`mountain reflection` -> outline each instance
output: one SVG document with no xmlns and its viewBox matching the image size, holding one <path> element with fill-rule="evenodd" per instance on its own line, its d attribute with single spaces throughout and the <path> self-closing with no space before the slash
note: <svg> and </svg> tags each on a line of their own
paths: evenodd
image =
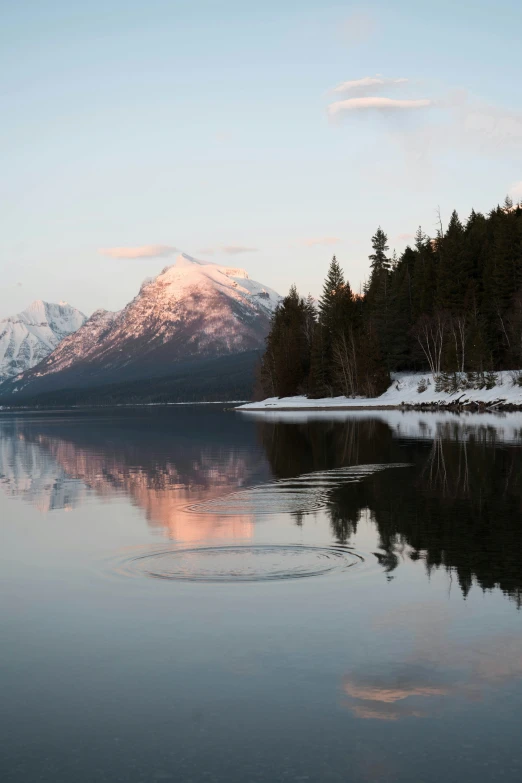
<svg viewBox="0 0 522 783">
<path fill-rule="evenodd" d="M 341 544 L 351 543 L 364 517 L 374 525 L 379 539 L 374 555 L 390 580 L 402 561 L 423 561 L 428 574 L 434 569 L 446 569 L 466 596 L 474 583 L 486 590 L 498 588 L 522 606 L 522 431 L 520 415 L 459 417 L 450 414 L 376 413 L 335 415 L 332 419 L 298 416 L 243 417 L 194 407 L 175 412 L 168 409 L 102 415 L 98 413 L 5 417 L 0 420 L 0 483 L 5 493 L 22 498 L 44 512 L 79 507 L 93 495 L 104 500 L 125 497 L 142 510 L 150 526 L 162 530 L 179 542 L 253 538 L 256 515 L 278 510 L 306 529 L 315 513 L 326 513 L 332 536 Z M 334 478 L 326 472 L 361 465 L 361 480 L 350 480 L 349 470 Z M 403 692 L 403 687 L 379 685 L 377 691 Z M 390 463 L 408 465 L 397 469 L 379 470 Z M 183 509 L 190 503 L 198 512 L 185 513 Z M 224 496 L 235 491 L 235 502 Z"/>
<path fill-rule="evenodd" d="M 392 411 L 387 415 L 344 415 L 326 422 L 315 417 L 293 416 L 258 417 L 258 431 L 275 477 L 285 478 L 296 473 L 336 468 L 345 464 L 409 463 L 411 467 L 396 471 L 378 471 L 361 483 L 338 486 L 330 492 L 327 508 L 333 533 L 339 542 L 346 543 L 355 534 L 362 515 L 369 513 L 378 531 L 380 551 L 375 553 L 385 571 L 392 577 L 401 557 L 424 561 L 428 572 L 435 568 L 444 568 L 455 575 L 465 596 L 475 582 L 484 589 L 498 588 L 522 605 L 522 434 L 520 417 L 457 417 L 450 414 L 414 414 Z M 306 524 L 306 516 L 295 517 L 298 524 Z"/>
<path fill-rule="evenodd" d="M 216 433 L 209 429 L 205 438 L 192 437 L 191 425 L 195 424 L 190 415 L 185 422 L 170 420 L 168 416 L 160 423 L 157 417 L 121 416 L 117 418 L 88 416 L 76 417 L 4 420 L 0 430 L 0 485 L 7 494 L 22 497 L 44 513 L 54 510 L 75 508 L 87 502 L 90 492 L 107 501 L 123 495 L 143 511 L 150 526 L 165 529 L 175 540 L 195 542 L 213 539 L 251 538 L 253 529 L 252 518 L 248 515 L 229 517 L 206 515 L 202 517 L 183 513 L 182 508 L 190 501 L 218 497 L 253 480 L 261 481 L 268 477 L 266 463 L 259 450 L 245 448 L 234 434 Z M 204 426 L 204 412 L 198 418 L 198 427 Z"/>
</svg>

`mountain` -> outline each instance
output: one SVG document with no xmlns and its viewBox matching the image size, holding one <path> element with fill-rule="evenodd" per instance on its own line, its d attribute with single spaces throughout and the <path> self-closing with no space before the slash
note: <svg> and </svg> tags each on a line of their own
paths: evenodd
<svg viewBox="0 0 522 783">
<path fill-rule="evenodd" d="M 137 296 L 121 311 L 114 313 L 101 310 L 95 312 L 76 333 L 63 340 L 55 351 L 36 366 L 1 387 L 0 397 L 14 392 L 19 399 L 62 390 L 75 390 L 133 382 L 146 383 L 150 391 L 151 379 L 169 376 L 179 377 L 181 367 L 185 376 L 197 375 L 201 362 L 215 362 L 221 357 L 230 357 L 256 352 L 263 348 L 272 314 L 280 299 L 277 293 L 250 279 L 244 270 L 203 262 L 182 253 L 173 265 L 164 269 L 158 277 L 144 282 Z M 231 364 L 216 363 L 218 375 L 231 372 Z M 254 358 L 247 371 L 251 389 Z M 220 395 L 228 395 L 226 384 L 220 383 Z M 245 387 L 244 379 L 233 388 Z"/>
<path fill-rule="evenodd" d="M 64 338 L 76 331 L 85 323 L 86 318 L 81 312 L 64 302 L 57 304 L 37 300 L 20 313 L 0 321 L 0 381 L 13 377 L 33 367 L 50 354 Z"/>
</svg>

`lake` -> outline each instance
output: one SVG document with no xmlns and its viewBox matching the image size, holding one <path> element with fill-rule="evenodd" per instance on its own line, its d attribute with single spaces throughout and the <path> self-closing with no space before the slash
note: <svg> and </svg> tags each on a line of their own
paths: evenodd
<svg viewBox="0 0 522 783">
<path fill-rule="evenodd" d="M 287 781 L 396 781 L 416 783 L 514 781 L 522 780 L 522 415 L 379 412 L 243 414 L 220 404 L 0 415 L 1 629 L 1 781 L 28 782 L 169 781 L 235 783 Z"/>
</svg>

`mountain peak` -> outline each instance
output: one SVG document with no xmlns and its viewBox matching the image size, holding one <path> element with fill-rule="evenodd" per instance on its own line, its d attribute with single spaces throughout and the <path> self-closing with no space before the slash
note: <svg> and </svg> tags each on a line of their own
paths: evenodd
<svg viewBox="0 0 522 783">
<path fill-rule="evenodd" d="M 0 381 L 13 376 L 31 368 L 48 356 L 64 338 L 79 329 L 86 321 L 85 316 L 78 310 L 63 302 L 56 304 L 39 299 L 34 301 L 23 311 L 2 321 L 3 328 L 0 338 Z"/>
<path fill-rule="evenodd" d="M 171 371 L 174 363 L 188 360 L 209 359 L 261 349 L 269 329 L 271 316 L 281 298 L 276 292 L 249 278 L 245 270 L 201 261 L 183 252 L 154 279 L 144 281 L 138 293 L 124 309 L 116 313 L 97 312 L 75 333 L 66 338 L 48 358 L 17 380 L 17 389 L 56 388 L 85 384 L 120 381 L 124 378 L 158 377 Z"/>
<path fill-rule="evenodd" d="M 191 266 L 202 266 L 213 265 L 209 262 L 199 260 L 185 253 L 180 253 L 177 258 L 174 265 L 180 268 Z"/>
<path fill-rule="evenodd" d="M 203 276 L 218 282 L 220 274 L 230 278 L 244 279 L 249 280 L 248 274 L 244 269 L 236 267 L 230 267 L 212 262 L 197 259 L 185 253 L 181 253 L 176 259 L 174 264 L 168 266 L 163 269 L 159 276 L 160 277 L 166 276 L 173 279 L 180 280 L 180 272 L 183 277 L 190 276 Z"/>
</svg>

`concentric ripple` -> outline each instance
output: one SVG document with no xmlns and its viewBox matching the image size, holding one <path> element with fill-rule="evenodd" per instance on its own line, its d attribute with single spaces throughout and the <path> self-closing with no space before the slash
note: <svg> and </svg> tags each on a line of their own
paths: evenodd
<svg viewBox="0 0 522 783">
<path fill-rule="evenodd" d="M 357 483 L 379 471 L 390 468 L 405 467 L 404 463 L 390 464 L 358 465 L 300 475 L 296 477 L 274 481 L 235 492 L 215 499 L 199 502 L 185 508 L 186 512 L 209 513 L 223 515 L 301 513 L 316 512 L 327 504 L 329 492 L 343 484 Z"/>
<path fill-rule="evenodd" d="M 122 573 L 132 576 L 143 576 L 157 579 L 206 582 L 257 582 L 306 578 L 349 569 L 363 562 L 364 558 L 343 546 L 322 547 L 299 545 L 238 545 L 236 546 L 208 547 L 185 549 L 169 549 L 141 554 L 127 559 L 118 570 Z"/>
</svg>

